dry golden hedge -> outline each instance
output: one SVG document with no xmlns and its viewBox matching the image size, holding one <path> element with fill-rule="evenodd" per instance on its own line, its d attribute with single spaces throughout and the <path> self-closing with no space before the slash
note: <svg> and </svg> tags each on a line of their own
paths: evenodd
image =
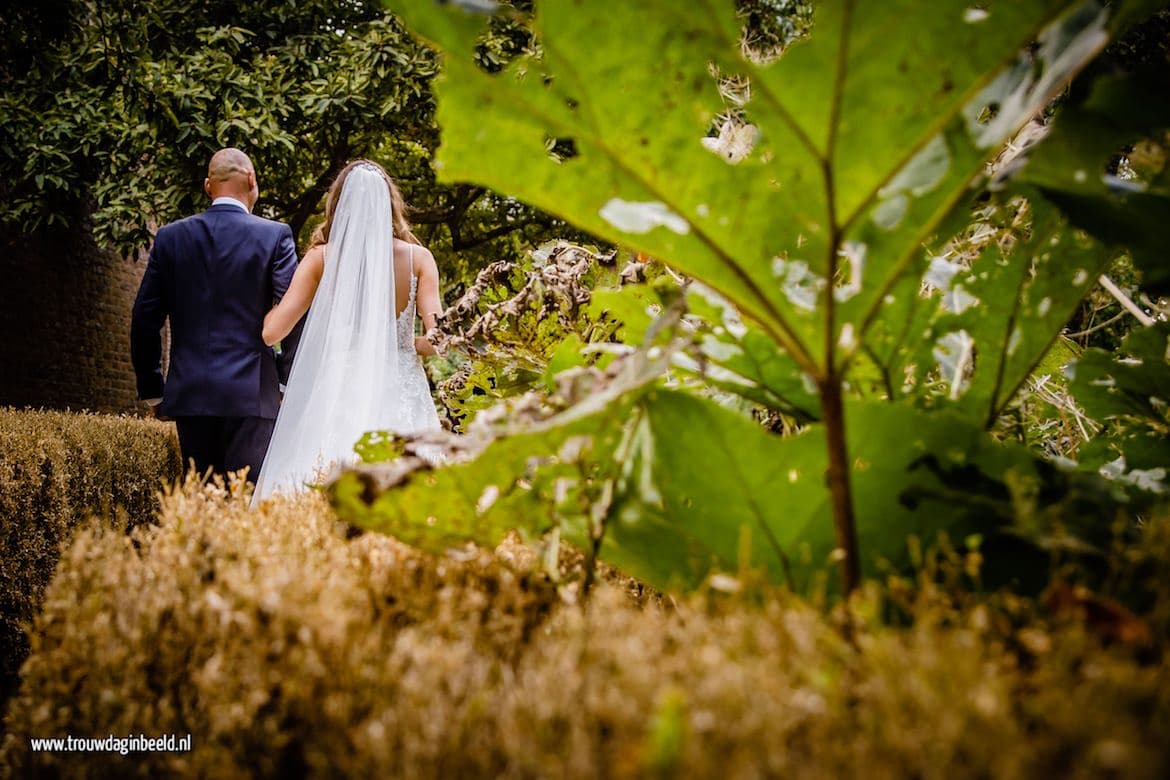
<svg viewBox="0 0 1170 780">
<path fill-rule="evenodd" d="M 242 492 L 188 485 L 166 497 L 160 523 L 124 535 L 95 523 L 77 535 L 46 595 L 0 757 L 0 775 L 97 777 L 719 777 L 1160 777 L 1170 768 L 1170 668 L 1157 651 L 1103 645 L 1077 621 L 1051 623 L 1038 619 L 1033 602 L 1010 597 L 960 602 L 925 579 L 911 590 L 910 622 L 898 628 L 879 618 L 883 602 L 874 586 L 856 604 L 852 645 L 825 612 L 797 598 L 772 592 L 759 599 L 709 590 L 688 598 L 640 604 L 613 586 L 600 586 L 585 608 L 569 602 L 512 547 L 433 559 L 374 533 L 350 539 L 320 496 L 275 500 L 252 512 Z M 192 734 L 191 753 L 34 754 L 29 737 L 131 735 Z"/>
<path fill-rule="evenodd" d="M 131 526 L 149 520 L 157 509 L 157 494 L 165 481 L 177 478 L 181 466 L 173 426 L 150 420 L 115 416 L 0 408 L 0 712 L 16 685 L 18 668 L 28 651 L 23 627 L 30 623 L 57 562 L 61 545 L 67 541 L 75 528 L 93 514 Z"/>
</svg>

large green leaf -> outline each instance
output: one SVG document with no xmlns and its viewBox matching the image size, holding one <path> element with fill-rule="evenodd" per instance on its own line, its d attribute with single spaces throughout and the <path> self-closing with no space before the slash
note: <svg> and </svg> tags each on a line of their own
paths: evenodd
<svg viewBox="0 0 1170 780">
<path fill-rule="evenodd" d="M 539 506 L 548 501 L 558 477 L 588 479 L 593 465 L 611 460 L 638 398 L 646 391 L 645 378 L 653 375 L 653 371 L 637 381 L 597 394 L 587 402 L 542 422 L 509 421 L 501 430 L 478 433 L 484 440 L 474 460 L 433 470 L 421 460 L 363 467 L 343 473 L 329 488 L 340 516 L 362 527 L 393 534 L 403 541 L 436 552 L 472 539 L 483 544 L 498 544 L 511 529 L 535 539 L 557 525 L 551 513 L 516 510 L 535 501 Z M 569 537 L 583 546 L 588 540 L 587 528 L 569 528 Z"/>
<path fill-rule="evenodd" d="M 641 385 L 584 414 L 574 412 L 493 440 L 476 460 L 436 470 L 423 469 L 383 490 L 379 474 L 396 474 L 401 464 L 375 465 L 343 475 L 331 488 L 342 518 L 438 552 L 467 540 L 497 544 L 511 528 L 534 537 L 558 527 L 563 538 L 586 547 L 592 521 L 604 522 L 600 558 L 657 587 L 692 586 L 713 571 L 736 571 L 745 563 L 765 572 L 772 580 L 804 589 L 829 562 L 835 546 L 823 478 L 826 448 L 823 429 L 814 424 L 795 437 L 783 438 L 767 433 L 750 420 L 698 396 L 659 387 Z M 1054 490 L 1053 502 L 1070 490 L 1052 470 L 1019 447 L 996 444 L 976 424 L 961 418 L 884 404 L 858 403 L 848 407 L 852 469 L 864 570 L 875 574 L 881 561 L 904 565 L 908 536 L 930 540 L 943 531 L 958 541 L 972 534 L 1018 533 L 1036 540 L 1051 530 L 1047 526 L 1013 527 L 1019 495 Z"/>
<path fill-rule="evenodd" d="M 985 298 L 978 311 L 943 311 L 917 293 L 925 270 L 913 268 L 925 243 L 944 241 L 968 220 L 973 184 L 1006 139 L 1035 114 L 1106 44 L 1111 33 L 1151 3 L 1062 0 L 998 3 L 827 0 L 817 5 L 813 33 L 770 66 L 743 59 L 733 2 L 653 0 L 629 3 L 541 0 L 532 23 L 539 50 L 492 74 L 475 64 L 485 18 L 467 11 L 404 1 L 393 4 L 413 27 L 441 48 L 446 69 L 438 84 L 441 177 L 506 190 L 585 229 L 666 261 L 716 291 L 726 303 L 699 340 L 700 364 L 717 367 L 707 378 L 769 405 L 814 418 L 814 390 L 825 423 L 783 440 L 719 406 L 675 390 L 638 388 L 611 396 L 612 411 L 598 405 L 492 442 L 478 459 L 436 473 L 428 486 L 414 482 L 349 503 L 358 522 L 436 541 L 446 533 L 492 541 L 509 526 L 537 532 L 554 526 L 580 544 L 603 537 L 602 556 L 657 585 L 692 582 L 710 570 L 745 563 L 796 579 L 824 564 L 838 543 L 850 549 L 855 517 L 866 569 L 881 557 L 898 559 L 908 534 L 984 532 L 1022 517 L 1036 521 L 1035 496 L 1058 503 L 1061 478 L 1022 451 L 991 443 L 982 430 L 1039 359 L 1100 263 L 1100 249 L 1071 240 L 1052 211 L 1034 205 L 1035 230 L 1013 257 L 986 255 L 962 280 L 968 296 Z M 956 406 L 977 412 L 961 417 L 878 404 L 840 405 L 842 372 L 862 349 L 892 398 L 936 336 L 933 327 L 963 330 L 980 338 L 976 370 Z M 751 99 L 727 114 L 717 79 L 745 76 Z M 726 312 L 743 315 L 742 327 L 729 328 Z"/>
<path fill-rule="evenodd" d="M 631 245 L 709 283 L 764 329 L 806 373 L 817 378 L 829 372 L 829 363 L 847 360 L 923 238 L 950 210 L 1000 142 L 1026 120 L 1107 40 L 1113 9 L 1095 0 L 1047 0 L 997 4 L 988 14 L 963 1 L 867 3 L 830 0 L 818 5 L 813 34 L 768 68 L 740 58 L 738 22 L 731 2 L 574 2 L 547 0 L 538 4 L 534 24 L 543 56 L 519 59 L 501 73 L 489 74 L 475 65 L 474 53 L 483 17 L 426 3 L 393 3 L 410 24 L 443 49 L 446 69 L 438 85 L 439 119 L 444 132 L 439 161 L 444 179 L 476 181 L 514 194 L 602 236 Z M 713 62 L 724 72 L 746 74 L 753 84 L 743 136 L 759 138 L 747 156 L 714 154 L 703 142 L 722 105 L 710 70 Z M 570 143 L 576 154 L 563 162 L 546 157 L 549 139 Z M 1019 48 L 1039 40 L 1026 55 Z"/>
</svg>

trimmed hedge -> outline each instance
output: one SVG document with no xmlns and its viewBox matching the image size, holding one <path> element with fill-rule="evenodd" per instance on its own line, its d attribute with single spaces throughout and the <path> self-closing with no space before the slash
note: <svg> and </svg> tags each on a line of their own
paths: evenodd
<svg viewBox="0 0 1170 780">
<path fill-rule="evenodd" d="M 30 625 L 57 564 L 62 545 L 68 542 L 74 530 L 92 515 L 102 516 L 106 522 L 132 526 L 150 520 L 157 511 L 160 487 L 180 474 L 180 460 L 173 425 L 137 418 L 66 412 L 24 411 L 0 407 L 0 712 L 18 684 L 18 670 L 29 649 L 24 629 Z"/>
<path fill-rule="evenodd" d="M 1031 601 L 1008 596 L 976 599 L 934 584 L 933 578 L 869 589 L 855 605 L 851 643 L 844 640 L 835 617 L 791 595 L 766 592 L 761 600 L 708 591 L 685 599 L 639 602 L 612 586 L 601 585 L 583 609 L 532 570 L 524 549 L 466 550 L 432 559 L 379 534 L 350 537 L 320 495 L 275 499 L 252 512 L 246 489 L 200 488 L 191 481 L 165 497 L 160 522 L 124 535 L 96 522 L 77 534 L 48 590 L 0 756 L 0 775 L 110 777 L 744 777 L 1162 777 L 1170 763 L 1170 667 L 1163 656 L 1164 624 L 1153 625 L 1156 647 L 1105 646 L 1082 618 L 1045 621 Z M 192 734 L 190 753 L 32 753 L 29 737 L 139 735 Z M 897 601 L 908 623 L 893 627 L 880 618 Z M 1159 524 L 1158 549 L 1170 549 L 1169 523 Z"/>
</svg>

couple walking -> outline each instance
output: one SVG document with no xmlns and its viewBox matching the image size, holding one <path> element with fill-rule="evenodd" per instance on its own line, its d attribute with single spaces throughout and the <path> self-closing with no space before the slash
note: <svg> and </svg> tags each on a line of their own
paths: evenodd
<svg viewBox="0 0 1170 780">
<path fill-rule="evenodd" d="M 365 159 L 353 162 L 340 172 L 327 194 L 324 220 L 299 264 L 290 227 L 250 214 L 258 198 L 256 173 L 248 156 L 231 147 L 213 154 L 204 186 L 213 204 L 204 212 L 167 225 L 158 230 L 132 314 L 131 349 L 139 396 L 154 407 L 156 415 L 175 419 L 184 462 L 193 461 L 197 471 L 225 472 L 248 468 L 248 479 L 256 479 L 255 502 L 275 492 L 296 492 L 331 467 L 354 460 L 353 446 L 366 430 L 388 430 L 405 433 L 440 427 L 419 355 L 435 353 L 428 340 L 415 336 L 416 315 L 430 329 L 441 307 L 435 259 L 412 233 L 400 192 L 382 167 Z M 170 318 L 170 360 L 165 382 L 162 370 L 162 326 Z"/>
</svg>

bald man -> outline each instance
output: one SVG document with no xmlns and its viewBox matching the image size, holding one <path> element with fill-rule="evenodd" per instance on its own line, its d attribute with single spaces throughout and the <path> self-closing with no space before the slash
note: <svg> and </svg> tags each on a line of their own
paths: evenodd
<svg viewBox="0 0 1170 780">
<path fill-rule="evenodd" d="M 279 355 L 261 338 L 264 315 L 287 291 L 298 261 L 290 226 L 250 214 L 259 197 L 256 173 L 248 155 L 235 148 L 217 150 L 210 161 L 203 189 L 213 201 L 207 211 L 161 227 L 157 232 L 133 310 L 131 329 L 131 351 L 139 397 L 152 406 L 157 417 L 175 419 L 184 461 L 201 472 L 225 473 L 246 468 L 248 480 L 255 481 L 268 445 L 300 331 L 299 325 L 282 343 Z M 165 380 L 161 367 L 162 347 L 161 330 L 168 317 L 171 325 L 170 362 Z"/>
</svg>

